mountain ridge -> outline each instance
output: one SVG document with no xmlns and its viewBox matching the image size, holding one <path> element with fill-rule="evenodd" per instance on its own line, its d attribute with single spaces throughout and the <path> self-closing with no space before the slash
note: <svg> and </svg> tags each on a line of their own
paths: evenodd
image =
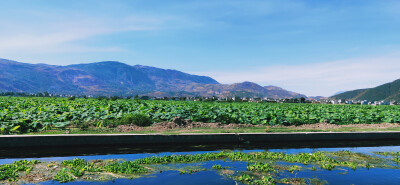
<svg viewBox="0 0 400 185">
<path fill-rule="evenodd" d="M 400 101 L 400 79 L 398 79 L 391 82 L 380 85 L 373 88 L 359 89 L 354 90 L 345 92 L 331 97 L 333 99 L 344 99 L 359 100 L 378 101 Z"/>
<path fill-rule="evenodd" d="M 206 76 L 194 75 L 171 69 L 163 69 L 150 66 L 138 65 L 130 65 L 116 61 L 109 61 L 61 66 L 56 65 L 23 63 L 4 59 L 0 59 L 0 91 L 26 92 L 33 93 L 46 91 L 50 93 L 65 94 L 108 95 L 168 95 L 212 96 L 223 97 L 230 96 L 253 97 L 287 98 L 304 97 L 307 96 L 286 90 L 279 87 L 271 86 L 267 86 L 263 87 L 253 82 L 246 82 L 230 84 L 221 84 L 213 78 Z"/>
</svg>

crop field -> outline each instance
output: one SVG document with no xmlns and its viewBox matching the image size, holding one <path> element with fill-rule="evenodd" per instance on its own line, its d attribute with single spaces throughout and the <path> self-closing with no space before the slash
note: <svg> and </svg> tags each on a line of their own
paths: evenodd
<svg viewBox="0 0 400 185">
<path fill-rule="evenodd" d="M 171 101 L 115 100 L 81 99 L 69 100 L 66 98 L 35 98 L 13 97 L 0 97 L 0 132 L 3 134 L 24 133 L 56 128 L 63 128 L 70 125 L 79 125 L 90 124 L 93 126 L 101 127 L 106 120 L 118 120 L 126 115 L 133 114 L 139 114 L 147 116 L 153 122 L 170 121 L 177 116 L 197 122 L 220 122 L 224 124 L 232 123 L 272 125 L 292 125 L 311 124 L 323 122 L 334 124 L 383 123 L 400 123 L 400 106 L 380 106 L 358 105 L 334 105 L 312 104 L 288 104 L 266 103 L 243 103 L 209 102 Z"/>
</svg>

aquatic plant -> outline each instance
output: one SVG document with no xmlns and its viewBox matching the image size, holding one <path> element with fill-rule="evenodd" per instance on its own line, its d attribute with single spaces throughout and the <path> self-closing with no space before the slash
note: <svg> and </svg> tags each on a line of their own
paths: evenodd
<svg viewBox="0 0 400 185">
<path fill-rule="evenodd" d="M 218 164 L 219 165 L 213 165 L 212 168 L 214 169 L 218 169 L 216 170 L 221 169 L 222 169 L 222 166 Z"/>
<path fill-rule="evenodd" d="M 373 152 L 376 154 L 386 156 L 392 156 L 392 159 L 391 160 L 395 162 L 400 163 L 400 152 Z"/>
<path fill-rule="evenodd" d="M 53 179 L 56 181 L 60 182 L 61 183 L 69 182 L 75 180 L 74 176 L 70 174 L 66 168 L 61 169 L 63 170 L 58 171 L 56 175 L 55 175 Z"/>
<path fill-rule="evenodd" d="M 162 168 L 158 169 L 161 164 L 167 164 L 194 163 L 206 161 L 223 160 L 227 162 L 232 161 L 242 161 L 247 163 L 246 172 L 235 172 L 241 174 L 239 176 L 233 172 L 227 176 L 246 184 L 267 184 L 300 182 L 301 179 L 285 178 L 279 179 L 282 170 L 293 173 L 302 169 L 310 169 L 315 171 L 319 167 L 326 170 L 332 170 L 338 167 L 347 167 L 355 170 L 360 167 L 373 168 L 377 165 L 376 157 L 374 158 L 349 151 L 304 153 L 288 154 L 284 152 L 256 152 L 250 153 L 226 151 L 215 153 L 203 153 L 191 155 L 179 155 L 155 156 L 137 159 L 132 161 L 110 160 L 104 160 L 87 161 L 83 159 L 79 159 L 65 160 L 61 162 L 50 162 L 49 164 L 37 165 L 47 169 L 57 169 L 52 172 L 54 181 L 67 182 L 80 178 L 85 179 L 102 174 L 114 174 L 111 176 L 129 177 L 132 175 L 141 175 L 166 170 Z M 0 165 L 0 183 L 5 180 L 14 181 L 18 180 L 21 175 L 26 175 L 36 168 L 34 166 L 40 162 L 36 160 L 30 161 L 22 160 L 10 164 Z M 201 170 L 184 167 L 186 168 L 172 169 L 177 171 L 181 174 L 191 174 Z M 224 168 L 218 162 L 211 167 L 220 171 L 219 174 L 224 174 Z M 393 159 L 397 159 L 398 153 L 381 153 L 387 156 L 393 156 Z M 359 160 L 369 159 L 364 161 Z M 382 159 L 388 161 L 388 159 Z M 288 165 L 287 163 L 293 163 Z"/>
<path fill-rule="evenodd" d="M 75 168 L 71 168 L 70 171 L 75 177 L 80 177 L 84 175 L 85 175 L 85 169 Z"/>
<path fill-rule="evenodd" d="M 312 171 L 316 171 L 317 169 L 314 165 L 311 169 Z"/>
<path fill-rule="evenodd" d="M 147 173 L 148 171 L 148 170 L 134 161 L 124 161 L 126 162 L 118 163 L 114 163 L 104 166 L 104 169 L 109 172 L 120 173 L 130 174 L 135 173 Z"/>
<path fill-rule="evenodd" d="M 275 179 L 273 177 L 269 176 L 264 176 L 260 179 L 256 179 L 255 177 L 251 176 L 248 174 L 243 174 L 235 178 L 239 181 L 246 184 L 263 185 L 274 185 L 275 183 Z"/>
<path fill-rule="evenodd" d="M 33 167 L 32 165 L 38 164 L 40 162 L 37 160 L 28 161 L 26 160 L 18 160 L 20 161 L 16 161 L 11 164 L 0 165 L 0 180 L 4 180 L 15 181 L 19 175 L 18 172 L 25 172 L 29 173 Z"/>
<path fill-rule="evenodd" d="M 66 160 L 62 161 L 62 165 L 70 167 L 78 167 L 85 166 L 87 163 L 87 161 L 83 159 L 80 159 L 76 158 L 72 160 Z"/>
<path fill-rule="evenodd" d="M 292 165 L 294 166 L 290 166 L 288 170 L 291 174 L 292 173 L 295 171 L 300 171 L 301 167 L 296 165 Z"/>
<path fill-rule="evenodd" d="M 72 169 L 74 169 L 75 172 L 78 173 L 77 170 L 91 172 L 97 172 L 102 171 L 102 169 L 94 164 L 93 162 L 89 162 L 83 159 L 80 159 L 76 158 L 72 160 L 64 160 L 61 164 Z"/>
<path fill-rule="evenodd" d="M 239 176 L 237 179 L 242 182 L 250 182 L 254 180 L 254 177 L 252 177 L 247 174 L 242 174 L 244 175 Z"/>
<path fill-rule="evenodd" d="M 271 163 L 264 163 L 261 162 L 253 164 L 248 164 L 247 169 L 248 171 L 252 171 L 267 172 L 277 172 L 277 170 L 273 167 Z"/>
</svg>

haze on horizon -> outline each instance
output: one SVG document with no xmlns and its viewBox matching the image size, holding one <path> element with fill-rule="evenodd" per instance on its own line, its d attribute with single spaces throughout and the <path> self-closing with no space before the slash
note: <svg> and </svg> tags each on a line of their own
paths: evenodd
<svg viewBox="0 0 400 185">
<path fill-rule="evenodd" d="M 189 73 L 209 76 L 222 83 L 231 83 L 249 81 L 264 85 L 273 85 L 310 96 L 320 95 L 331 96 L 336 92 L 377 86 L 400 78 L 400 12 L 400 1 L 357 0 L 353 1 L 340 0 L 332 1 L 304 0 L 259 1 L 251 0 L 242 1 L 232 0 L 213 1 L 209 0 L 162 1 L 146 0 L 56 0 L 2 0 L 0 16 L 0 57 L 21 62 L 60 65 L 106 61 L 118 61 L 132 65 L 137 64 L 178 70 Z"/>
</svg>

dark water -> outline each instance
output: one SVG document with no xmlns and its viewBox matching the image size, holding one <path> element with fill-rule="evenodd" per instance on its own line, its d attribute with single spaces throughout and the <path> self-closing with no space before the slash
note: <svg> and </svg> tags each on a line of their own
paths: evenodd
<svg viewBox="0 0 400 185">
<path fill-rule="evenodd" d="M 116 159 L 133 160 L 153 156 L 158 156 L 186 154 L 193 154 L 211 152 L 219 152 L 223 149 L 229 149 L 235 151 L 249 152 L 262 151 L 297 153 L 303 152 L 312 153 L 318 151 L 333 151 L 348 150 L 354 152 L 363 153 L 369 155 L 376 155 L 371 152 L 396 152 L 400 151 L 400 144 L 391 144 L 387 145 L 381 143 L 382 146 L 363 146 L 359 147 L 355 146 L 347 147 L 300 147 L 295 148 L 279 147 L 272 147 L 265 145 L 243 146 L 223 146 L 207 147 L 197 146 L 199 150 L 196 151 L 196 147 L 189 149 L 170 149 L 174 152 L 158 151 L 154 152 L 144 149 L 142 153 L 139 148 L 130 149 L 112 148 L 104 154 L 99 155 L 91 153 L 79 153 L 77 150 L 77 155 L 59 156 L 59 153 L 51 155 L 49 154 L 41 154 L 44 156 L 32 157 L 6 156 L 6 150 L 3 150 L 3 159 L 0 159 L 0 164 L 12 163 L 14 161 L 24 159 L 30 160 L 35 159 L 43 161 L 50 161 L 65 160 L 79 158 L 88 160 L 101 159 Z M 207 170 L 189 174 L 180 174 L 180 172 L 175 170 L 168 170 L 151 174 L 135 179 L 117 179 L 110 181 L 103 182 L 83 181 L 77 181 L 62 184 L 77 184 L 81 185 L 92 184 L 145 184 L 186 185 L 196 184 L 225 185 L 242 184 L 225 175 L 221 175 L 218 170 L 212 169 L 212 165 L 217 164 L 228 167 L 228 169 L 235 171 L 246 171 L 246 162 L 219 161 L 211 161 L 187 164 L 167 164 L 170 165 L 181 165 L 196 166 L 200 168 L 206 168 Z M 283 172 L 279 175 L 288 178 L 308 178 L 306 182 L 311 183 L 310 179 L 315 178 L 326 181 L 330 184 L 400 184 L 400 169 L 394 169 L 370 168 L 372 169 L 360 168 L 354 170 L 344 167 L 337 167 L 333 170 L 319 170 L 315 171 L 304 169 L 292 174 L 287 172 Z M 58 182 L 52 181 L 39 183 L 44 185 L 51 184 L 58 184 Z M 113 149 L 118 154 L 112 154 Z M 25 156 L 30 154 L 20 154 L 20 156 Z M 17 151 L 10 151 L 11 154 Z M 295 164 L 301 166 L 303 164 Z"/>
</svg>

